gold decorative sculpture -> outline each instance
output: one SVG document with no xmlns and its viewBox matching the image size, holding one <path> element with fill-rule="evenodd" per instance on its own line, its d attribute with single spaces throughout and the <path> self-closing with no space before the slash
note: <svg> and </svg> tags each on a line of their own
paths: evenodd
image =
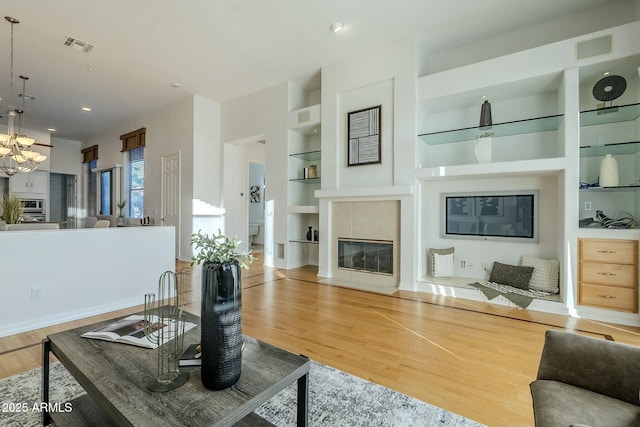
<svg viewBox="0 0 640 427">
<path fill-rule="evenodd" d="M 151 341 L 158 345 L 157 352 L 157 377 L 147 384 L 147 388 L 152 391 L 161 392 L 172 390 L 184 384 L 189 378 L 189 372 L 179 372 L 179 358 L 183 350 L 185 321 L 185 315 L 183 309 L 184 272 L 177 275 L 170 271 L 166 271 L 160 277 L 158 287 L 158 294 L 149 293 L 145 295 L 144 317 L 145 321 L 145 333 Z M 158 331 L 157 335 L 151 335 L 154 331 Z"/>
</svg>

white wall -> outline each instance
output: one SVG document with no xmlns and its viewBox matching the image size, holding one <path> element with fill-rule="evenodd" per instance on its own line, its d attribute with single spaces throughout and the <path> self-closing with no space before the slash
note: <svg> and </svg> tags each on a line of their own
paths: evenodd
<svg viewBox="0 0 640 427">
<path fill-rule="evenodd" d="M 160 224 L 161 196 L 161 156 L 181 152 L 181 208 L 179 253 L 175 255 L 181 259 L 190 259 L 191 251 L 189 242 L 190 230 L 192 230 L 192 206 L 194 174 L 194 111 L 196 102 L 191 96 L 180 102 L 150 114 L 133 118 L 129 121 L 120 125 L 116 128 L 90 139 L 83 146 L 99 145 L 98 157 L 98 168 L 107 167 L 116 163 L 123 164 L 124 155 L 121 151 L 120 135 L 144 127 L 146 128 L 145 165 L 145 192 L 144 207 L 145 215 L 154 218 L 156 224 Z M 210 120 L 216 120 L 214 107 Z"/>
<path fill-rule="evenodd" d="M 376 51 L 327 66 L 322 69 L 322 165 L 323 173 L 322 190 L 353 187 L 404 185 L 413 184 L 413 160 L 415 156 L 416 121 L 416 72 L 415 63 L 416 47 L 413 38 L 405 38 L 382 46 Z M 346 167 L 346 157 L 347 111 L 383 104 L 382 114 L 383 136 L 381 143 L 384 156 L 380 165 Z"/>
<path fill-rule="evenodd" d="M 418 51 L 418 75 L 421 76 L 489 59 L 593 32 L 632 22 L 640 19 L 640 7 L 637 0 L 619 0 L 614 2 L 609 2 L 581 12 L 577 14 L 546 22 L 535 26 L 515 29 L 511 32 L 480 40 L 461 46 L 442 49 L 440 52 L 431 52 L 423 49 Z"/>
<path fill-rule="evenodd" d="M 353 192 L 362 189 L 366 194 L 385 192 L 390 188 L 402 187 L 410 190 L 415 181 L 414 170 L 416 147 L 416 47 L 414 38 L 403 38 L 381 46 L 376 50 L 322 68 L 322 105 L 321 109 L 322 123 L 322 191 L 335 191 L 334 196 L 339 196 L 342 191 Z M 347 114 L 350 110 L 382 105 L 382 163 L 377 165 L 347 167 L 346 154 Z M 413 198 L 404 194 L 396 200 L 401 200 L 401 252 L 400 278 L 401 286 L 412 287 L 415 274 L 415 211 Z M 319 275 L 331 275 L 330 263 L 333 256 L 329 239 L 331 235 L 331 203 L 328 198 L 320 201 L 320 222 Z"/>
<path fill-rule="evenodd" d="M 265 152 L 266 199 L 274 201 L 273 216 L 274 238 L 275 244 L 285 244 L 287 237 L 287 185 L 288 181 L 286 164 L 287 154 L 288 84 L 284 83 L 223 104 L 221 110 L 221 140 L 224 144 L 243 140 L 252 141 L 262 137 L 266 141 Z M 226 197 L 234 194 L 225 181 L 223 188 L 225 192 L 224 196 L 227 221 L 231 216 L 238 215 L 246 219 L 246 205 L 234 204 Z M 265 244 L 265 260 L 274 259 L 274 246 Z M 247 169 L 245 165 L 242 174 Z M 241 190 L 246 192 L 246 186 Z M 238 173 L 237 178 L 242 179 Z M 229 166 L 225 163 L 225 169 Z M 248 222 L 243 220 L 244 225 Z"/>
<path fill-rule="evenodd" d="M 3 261 L 3 278 L 0 283 L 0 337 L 111 311 L 144 303 L 144 293 L 156 292 L 159 277 L 166 270 L 175 270 L 173 229 L 168 227 L 125 227 L 121 228 L 28 231 L 0 231 L 0 257 Z M 41 300 L 32 301 L 32 288 L 40 289 Z"/>
<path fill-rule="evenodd" d="M 58 138 L 52 135 L 51 139 L 51 143 L 54 147 L 51 152 L 50 172 L 57 173 L 75 175 L 79 176 L 82 169 L 82 155 L 81 151 L 82 145 L 81 141 Z"/>
<path fill-rule="evenodd" d="M 84 207 L 83 190 L 82 192 L 81 180 L 83 168 L 81 148 L 83 143 L 80 141 L 58 138 L 52 135 L 51 139 L 51 143 L 54 147 L 51 151 L 50 173 L 73 175 L 76 177 L 76 202 L 77 212 Z"/>
<path fill-rule="evenodd" d="M 243 250 L 248 249 L 249 236 L 248 238 L 249 210 L 254 204 L 250 204 L 249 181 L 249 162 L 254 161 L 263 162 L 265 157 L 265 144 L 254 142 L 249 142 L 238 144 L 228 143 L 224 145 L 224 191 L 225 195 L 224 202 L 226 212 L 224 233 L 230 236 L 237 236 L 242 242 L 240 246 Z M 262 203 L 254 205 L 261 207 Z"/>
<path fill-rule="evenodd" d="M 202 97 L 194 96 L 193 148 L 193 197 L 217 207 L 222 206 L 222 157 L 222 147 L 220 141 L 220 104 Z"/>
</svg>

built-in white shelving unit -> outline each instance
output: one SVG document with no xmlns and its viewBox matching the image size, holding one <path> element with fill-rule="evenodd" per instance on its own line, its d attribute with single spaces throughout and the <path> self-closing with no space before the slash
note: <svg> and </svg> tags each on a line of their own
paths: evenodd
<svg viewBox="0 0 640 427">
<path fill-rule="evenodd" d="M 575 304 L 577 268 L 576 243 L 579 237 L 599 238 L 640 238 L 637 230 L 580 229 L 576 218 L 594 216 L 599 209 L 610 217 L 629 213 L 640 222 L 640 105 L 639 55 L 637 47 L 621 41 L 640 31 L 640 27 L 631 25 L 610 30 L 614 41 L 610 53 L 579 60 L 575 58 L 576 47 L 584 38 L 544 46 L 424 76 L 418 78 L 417 137 L 415 171 L 420 214 L 417 218 L 418 287 L 446 290 L 450 286 L 427 277 L 427 252 L 429 248 L 455 247 L 454 276 L 487 280 L 486 265 L 494 260 L 517 265 L 522 254 L 561 261 L 560 301 L 544 307 L 545 311 L 553 311 L 556 303 L 562 312 Z M 534 189 L 540 193 L 540 243 L 492 242 L 488 240 L 456 240 L 442 236 L 442 193 L 499 191 L 503 190 Z M 627 80 L 627 89 L 622 97 L 606 104 L 595 99 L 592 92 L 595 83 L 607 74 L 619 74 Z M 607 153 L 616 157 L 620 174 L 620 184 L 615 187 L 592 187 L 598 180 L 600 162 Z M 479 138 L 491 136 L 491 160 L 480 163 L 473 152 Z M 579 307 L 588 317 L 615 320 L 624 323 L 635 322 L 630 317 Z M 491 127 L 478 127 L 481 107 L 485 99 L 491 103 L 493 123 Z M 537 58 L 535 70 L 528 66 L 524 58 Z"/>
<path fill-rule="evenodd" d="M 310 264 L 318 265 L 318 248 L 319 242 L 315 240 L 313 231 L 318 230 L 319 224 L 319 202 L 314 196 L 314 192 L 320 189 L 321 183 L 321 162 L 322 158 L 320 137 L 321 131 L 320 103 L 314 103 L 319 100 L 319 89 L 310 91 L 292 84 L 290 88 L 290 101 L 294 108 L 289 112 L 288 171 L 289 181 L 288 185 L 287 234 L 286 263 L 289 268 Z M 308 176 L 308 170 L 311 165 L 315 166 L 315 176 Z M 306 239 L 308 227 L 312 227 L 312 233 L 311 240 Z"/>
</svg>

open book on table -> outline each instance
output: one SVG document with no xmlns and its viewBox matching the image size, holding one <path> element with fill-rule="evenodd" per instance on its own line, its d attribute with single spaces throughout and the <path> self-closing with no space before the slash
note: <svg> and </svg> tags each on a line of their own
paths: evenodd
<svg viewBox="0 0 640 427">
<path fill-rule="evenodd" d="M 161 332 L 165 334 L 165 342 L 176 337 L 176 327 L 175 322 L 169 322 L 161 323 L 157 316 L 150 316 L 150 333 L 147 337 L 145 333 L 145 321 L 143 315 L 132 315 L 116 321 L 110 324 L 82 334 L 84 338 L 96 339 L 128 344 L 153 349 L 158 347 L 157 339 Z M 184 327 L 184 333 L 196 326 L 193 322 L 185 322 Z"/>
</svg>

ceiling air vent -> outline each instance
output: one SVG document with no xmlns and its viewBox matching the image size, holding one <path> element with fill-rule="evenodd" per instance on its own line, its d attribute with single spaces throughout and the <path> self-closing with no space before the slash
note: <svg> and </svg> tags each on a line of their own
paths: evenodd
<svg viewBox="0 0 640 427">
<path fill-rule="evenodd" d="M 583 41 L 577 42 L 576 45 L 576 59 L 580 60 L 597 56 L 608 54 L 612 52 L 612 35 L 611 34 Z"/>
<path fill-rule="evenodd" d="M 77 39 L 73 37 L 68 36 L 64 42 L 65 46 L 67 46 L 80 51 L 87 53 L 91 51 L 93 49 L 94 45 Z"/>
<path fill-rule="evenodd" d="M 309 122 L 311 119 L 311 111 L 309 110 L 304 110 L 299 112 L 298 113 L 298 124 L 303 124 L 301 123 Z"/>
</svg>

